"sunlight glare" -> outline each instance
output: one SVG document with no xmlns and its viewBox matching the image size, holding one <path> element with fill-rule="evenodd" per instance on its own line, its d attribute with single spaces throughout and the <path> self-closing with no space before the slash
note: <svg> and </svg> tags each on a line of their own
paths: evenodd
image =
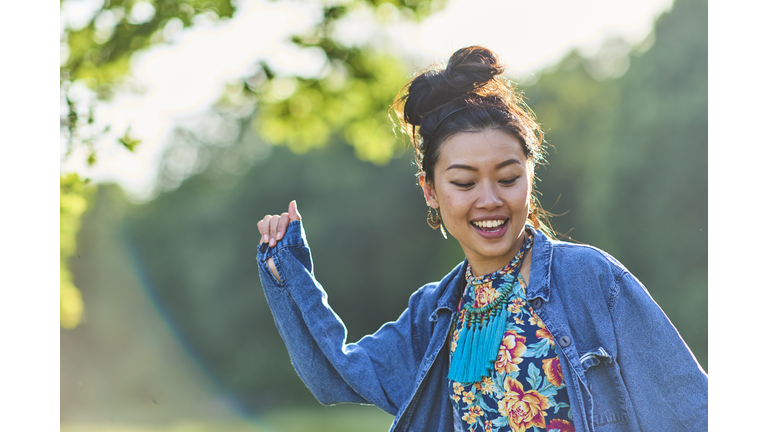
<svg viewBox="0 0 768 432">
<path fill-rule="evenodd" d="M 495 50 L 510 67 L 509 71 L 516 77 L 532 74 L 555 64 L 571 50 L 578 49 L 584 56 L 594 56 L 606 38 L 621 37 L 631 45 L 639 44 L 648 36 L 658 15 L 670 9 L 673 0 L 651 0 L 632 2 L 618 2 L 607 0 L 596 0 L 577 2 L 562 0 L 543 0 L 535 2 L 520 0 L 500 0 L 483 3 L 485 7 L 478 7 L 478 3 L 464 0 L 450 1 L 445 10 L 428 18 L 421 27 L 417 38 L 422 48 L 436 58 L 447 58 L 452 52 L 461 47 L 476 44 L 483 45 Z"/>
</svg>

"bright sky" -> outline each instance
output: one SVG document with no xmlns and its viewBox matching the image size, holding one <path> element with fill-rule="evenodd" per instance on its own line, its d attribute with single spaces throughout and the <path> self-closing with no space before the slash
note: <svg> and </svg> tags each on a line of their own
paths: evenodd
<svg viewBox="0 0 768 432">
<path fill-rule="evenodd" d="M 143 91 L 133 94 L 121 94 L 97 110 L 98 121 L 112 124 L 112 130 L 121 133 L 130 125 L 133 134 L 143 141 L 133 154 L 106 139 L 99 151 L 97 166 L 86 168 L 83 155 L 74 155 L 61 168 L 66 171 L 75 170 L 97 181 L 115 181 L 138 200 L 151 196 L 166 139 L 174 124 L 204 112 L 219 99 L 226 83 L 247 75 L 258 61 L 266 60 L 278 70 L 307 74 L 316 73 L 322 64 L 322 57 L 312 52 L 302 52 L 286 42 L 286 36 L 308 28 L 320 18 L 318 2 L 272 2 L 265 0 L 242 0 L 234 18 L 224 23 L 201 23 L 194 28 L 174 36 L 172 44 L 155 47 L 135 58 L 133 65 L 133 82 Z M 620 36 L 634 46 L 647 37 L 656 18 L 671 7 L 672 0 L 637 0 L 630 2 L 607 0 L 584 0 L 577 2 L 565 0 L 450 0 L 446 8 L 418 25 L 378 21 L 374 17 L 386 17 L 389 10 L 382 8 L 376 11 L 363 10 L 352 13 L 349 19 L 339 25 L 339 35 L 343 40 L 389 44 L 409 57 L 420 59 L 423 67 L 434 61 L 446 61 L 454 49 L 473 44 L 485 45 L 498 53 L 514 76 L 523 80 L 552 65 L 573 48 L 578 48 L 586 55 L 594 54 L 606 38 Z M 100 2 L 95 0 L 74 0 L 61 15 L 62 22 L 86 22 Z"/>
</svg>

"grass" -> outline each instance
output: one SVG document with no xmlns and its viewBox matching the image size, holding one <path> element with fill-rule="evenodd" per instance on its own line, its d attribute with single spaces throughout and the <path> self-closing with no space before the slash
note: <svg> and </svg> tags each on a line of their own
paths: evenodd
<svg viewBox="0 0 768 432">
<path fill-rule="evenodd" d="M 164 425 L 134 425 L 103 423 L 83 424 L 61 424 L 60 432 L 206 432 L 210 431 L 239 432 L 355 432 L 363 431 L 369 432 L 387 432 L 394 417 L 376 408 L 369 406 L 341 405 L 331 407 L 306 408 L 277 411 L 251 419 L 238 419 L 226 421 L 190 421 L 184 420 Z"/>
</svg>

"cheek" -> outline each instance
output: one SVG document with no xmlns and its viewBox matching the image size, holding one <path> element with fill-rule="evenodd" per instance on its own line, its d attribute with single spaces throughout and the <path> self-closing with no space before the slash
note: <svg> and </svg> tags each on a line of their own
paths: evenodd
<svg viewBox="0 0 768 432">
<path fill-rule="evenodd" d="M 468 195 L 464 194 L 460 194 L 442 193 L 438 192 L 440 209 L 444 220 L 448 220 L 460 218 L 466 218 L 470 207 L 471 207 L 471 201 Z"/>
</svg>

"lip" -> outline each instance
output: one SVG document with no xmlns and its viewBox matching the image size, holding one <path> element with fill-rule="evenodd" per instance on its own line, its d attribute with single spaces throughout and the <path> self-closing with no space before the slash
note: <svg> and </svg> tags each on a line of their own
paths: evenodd
<svg viewBox="0 0 768 432">
<path fill-rule="evenodd" d="M 491 216 L 471 220 L 470 224 L 475 231 L 482 237 L 488 239 L 494 239 L 499 238 L 504 236 L 507 230 L 509 223 L 509 217 L 503 216 Z M 504 223 L 497 228 L 496 230 L 492 231 L 486 231 L 474 225 L 472 222 L 486 221 L 487 220 L 504 220 Z"/>
</svg>

